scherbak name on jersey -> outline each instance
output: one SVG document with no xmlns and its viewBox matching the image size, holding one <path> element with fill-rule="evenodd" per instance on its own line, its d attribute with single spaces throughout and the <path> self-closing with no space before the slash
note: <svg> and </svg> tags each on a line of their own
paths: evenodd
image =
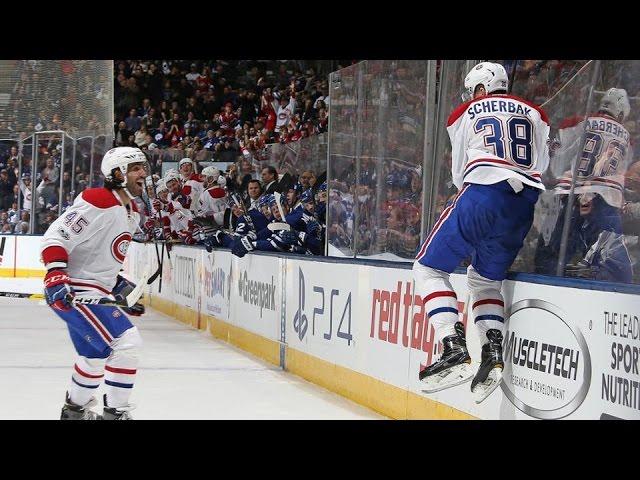
<svg viewBox="0 0 640 480">
<path fill-rule="evenodd" d="M 629 135 L 628 131 L 621 126 L 618 122 L 611 120 L 595 117 L 591 117 L 587 119 L 587 129 L 594 131 L 599 131 L 607 133 L 611 133 L 616 136 L 623 139 L 627 142 L 629 141 Z"/>
<path fill-rule="evenodd" d="M 502 100 L 494 99 L 488 99 L 484 100 L 476 101 L 468 108 L 467 113 L 473 121 L 476 115 L 483 113 L 508 112 L 508 113 L 529 116 L 532 109 L 509 99 Z"/>
</svg>

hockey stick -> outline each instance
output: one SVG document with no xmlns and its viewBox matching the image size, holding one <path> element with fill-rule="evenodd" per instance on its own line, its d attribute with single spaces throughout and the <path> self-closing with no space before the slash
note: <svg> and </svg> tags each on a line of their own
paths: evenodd
<svg viewBox="0 0 640 480">
<path fill-rule="evenodd" d="M 267 225 L 267 228 L 271 231 L 280 231 L 285 230 L 287 231 L 291 230 L 291 227 L 288 223 L 284 222 L 272 222 Z"/>
<path fill-rule="evenodd" d="M 508 94 L 511 94 L 513 87 L 514 80 L 516 71 L 517 70 L 518 60 L 514 60 L 514 63 L 511 70 L 510 75 L 508 89 Z"/>
<path fill-rule="evenodd" d="M 112 300 L 106 297 L 81 297 L 83 298 L 76 297 L 70 294 L 67 294 L 66 299 L 73 305 L 88 305 L 86 304 L 94 305 L 115 306 L 132 307 L 142 297 L 144 286 L 151 283 L 148 273 L 145 273 L 136 286 L 124 299 L 118 300 Z"/>
<path fill-rule="evenodd" d="M 2 265 L 4 249 L 5 247 L 6 237 L 2 237 L 2 238 L 0 241 L 0 265 Z"/>
<path fill-rule="evenodd" d="M 156 230 L 152 230 L 153 241 L 155 249 L 157 261 L 159 266 L 158 270 L 154 273 L 150 279 L 150 283 L 154 282 L 158 275 L 161 275 L 161 263 L 155 231 Z M 146 205 L 151 214 L 153 208 L 150 201 L 148 193 L 148 187 L 152 186 L 154 193 L 154 197 L 156 196 L 155 185 L 153 181 L 153 176 L 149 175 L 145 180 L 147 187 L 147 198 L 148 202 Z"/>
<path fill-rule="evenodd" d="M 22 293 L 14 292 L 0 292 L 0 297 L 20 298 L 39 299 L 43 299 L 45 295 L 41 294 Z"/>
<path fill-rule="evenodd" d="M 590 60 L 572 76 L 555 94 L 540 105 L 541 109 L 543 107 L 552 100 L 563 90 L 586 68 L 594 61 Z"/>
<path fill-rule="evenodd" d="M 274 196 L 276 200 L 278 210 L 281 216 L 281 220 L 282 222 L 286 222 L 284 212 L 282 208 L 280 200 L 281 196 L 281 192 L 274 192 Z"/>
<path fill-rule="evenodd" d="M 161 253 L 158 259 L 159 267 L 157 272 L 152 276 L 153 280 L 159 275 L 160 279 L 158 289 L 159 293 L 161 293 L 162 283 L 162 274 L 164 258 L 165 242 L 162 243 Z M 164 226 L 162 214 L 162 209 L 158 210 L 158 214 L 160 221 L 160 228 L 163 230 Z M 154 195 L 156 199 L 158 198 L 156 186 L 151 175 L 151 182 L 153 189 Z M 170 250 L 171 249 L 167 248 L 167 254 L 169 262 L 171 268 Z M 156 254 L 157 252 L 157 240 L 155 237 L 155 231 L 153 236 L 154 240 L 154 244 L 156 245 Z"/>
</svg>

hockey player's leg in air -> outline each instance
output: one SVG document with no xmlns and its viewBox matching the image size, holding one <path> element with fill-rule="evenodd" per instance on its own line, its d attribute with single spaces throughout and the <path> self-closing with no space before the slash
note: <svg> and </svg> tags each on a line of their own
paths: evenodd
<svg viewBox="0 0 640 480">
<path fill-rule="evenodd" d="M 452 179 L 459 192 L 443 211 L 419 250 L 413 267 L 417 293 L 423 299 L 428 318 L 444 348 L 440 358 L 419 372 L 419 380 L 424 383 L 423 391 L 430 393 L 471 381 L 470 389 L 476 402 L 481 403 L 500 385 L 504 365 L 502 355 L 504 320 L 504 300 L 501 294 L 502 282 L 516 257 L 532 224 L 535 204 L 544 186 L 540 179 L 549 162 L 547 144 L 549 129 L 547 115 L 538 107 L 508 94 L 508 78 L 503 66 L 483 61 L 472 69 L 465 79 L 467 102 L 454 110 L 446 123 L 452 146 Z M 482 346 L 480 366 L 472 369 L 463 326 L 459 319 L 456 294 L 448 277 L 463 261 L 471 259 L 467 274 L 470 312 L 469 317 L 477 328 Z M 494 94 L 501 100 L 490 99 Z"/>
</svg>

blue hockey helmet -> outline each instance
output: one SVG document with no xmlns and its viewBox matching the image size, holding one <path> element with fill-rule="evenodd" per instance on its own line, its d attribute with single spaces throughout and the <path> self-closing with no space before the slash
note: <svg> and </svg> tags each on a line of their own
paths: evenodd
<svg viewBox="0 0 640 480">
<path fill-rule="evenodd" d="M 310 188 L 302 192 L 299 199 L 301 203 L 315 203 L 315 197 L 312 189 Z"/>
<path fill-rule="evenodd" d="M 265 206 L 269 206 L 270 204 L 270 197 L 272 197 L 271 193 L 266 195 L 263 195 L 258 198 L 257 204 L 258 208 L 261 208 Z"/>
</svg>

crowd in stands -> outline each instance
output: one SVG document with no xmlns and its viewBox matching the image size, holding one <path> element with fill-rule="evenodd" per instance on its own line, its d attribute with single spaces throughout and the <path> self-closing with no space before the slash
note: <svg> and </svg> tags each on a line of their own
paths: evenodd
<svg viewBox="0 0 640 480">
<path fill-rule="evenodd" d="M 265 146 L 276 143 L 287 144 L 325 132 L 328 128 L 329 93 L 327 71 L 322 76 L 315 68 L 328 67 L 321 62 L 278 61 L 170 60 L 155 61 L 137 60 L 115 61 L 115 145 L 120 146 L 135 146 L 153 152 L 154 171 L 160 172 L 156 158 L 162 159 L 162 151 L 171 150 L 176 161 L 187 156 L 195 160 L 210 160 L 230 163 L 237 161 L 240 155 L 250 159 L 262 157 Z"/>
<path fill-rule="evenodd" d="M 148 153 L 157 187 L 139 207 L 148 215 L 139 237 L 147 239 L 163 238 L 171 243 L 204 244 L 208 249 L 226 245 L 240 255 L 254 248 L 317 254 L 325 251 L 308 243 L 326 237 L 331 245 L 347 255 L 393 254 L 388 259 L 412 258 L 420 243 L 423 191 L 425 77 L 408 61 L 389 62 L 389 71 L 370 61 L 363 79 L 368 95 L 360 104 L 355 101 L 356 77 L 342 76 L 342 91 L 333 99 L 331 184 L 326 188 L 326 162 L 314 165 L 298 163 L 307 138 L 326 134 L 330 101 L 327 75 L 319 73 L 320 65 L 293 61 L 167 61 L 121 60 L 114 62 L 115 102 L 114 146 L 137 146 Z M 588 61 L 528 60 L 516 64 L 512 93 L 544 107 L 551 122 L 552 154 L 557 153 L 543 179 L 548 190 L 540 199 L 534 224 L 513 270 L 554 274 L 565 211 L 571 209 L 566 261 L 569 275 L 616 281 L 640 282 L 640 162 L 635 160 L 632 146 L 617 172 L 624 177 L 621 200 L 612 201 L 582 185 L 570 207 L 567 195 L 558 194 L 567 178 L 555 144 L 568 118 L 582 113 L 590 82 Z M 60 143 L 53 138 L 40 144 L 39 166 L 32 173 L 29 158 L 22 158 L 22 172 L 18 168 L 16 145 L 0 146 L 0 232 L 28 233 L 32 177 L 36 185 L 37 221 L 44 228 L 57 217 L 60 182 Z M 640 112 L 632 95 L 640 90 L 640 82 L 632 70 L 612 61 L 604 63 L 592 112 L 597 112 L 601 95 L 610 85 L 624 85 L 631 100 L 630 112 L 620 121 L 633 141 Z M 450 152 L 445 148 L 433 173 L 435 206 L 429 217 L 437 218 L 456 192 L 450 178 Z M 63 176 L 63 208 L 85 187 L 98 185 L 100 178 L 88 179 L 89 158 L 76 164 L 74 189 L 69 185 L 67 164 Z M 622 246 L 629 252 L 629 265 L 611 267 L 614 248 Z M 592 246 L 599 242 L 610 247 L 596 270 Z M 178 173 L 162 167 L 164 152 L 171 152 L 170 159 L 181 160 Z M 306 238 L 307 243 L 283 230 L 265 229 L 271 223 L 288 224 L 287 231 Z M 460 89 L 451 89 L 448 101 L 452 108 L 460 104 Z M 360 137 L 359 168 L 355 169 L 356 132 Z M 208 164 L 213 161 L 227 166 L 212 171 Z M 288 219 L 290 209 L 305 220 Z M 505 69 L 511 74 L 513 63 L 504 60 Z M 277 191 L 284 196 L 279 205 L 273 194 Z M 209 195 L 212 200 L 209 206 L 199 204 Z M 282 146 L 283 156 L 273 155 Z M 325 207 L 330 221 L 325 226 Z"/>
<path fill-rule="evenodd" d="M 4 233 L 26 234 L 31 233 L 32 182 L 36 191 L 35 216 L 35 233 L 43 233 L 58 215 L 61 197 L 63 211 L 76 195 L 90 184 L 94 187 L 101 182 L 97 174 L 89 180 L 91 157 L 91 139 L 111 136 L 111 110 L 113 106 L 108 86 L 110 68 L 108 61 L 66 60 L 9 60 L 1 62 L 2 70 L 4 102 L 0 108 L 0 202 L 0 231 Z M 32 162 L 34 133 L 54 130 L 67 132 L 66 155 L 62 153 L 62 134 L 41 133 L 36 139 L 37 165 Z M 72 149 L 76 148 L 76 174 L 72 176 Z M 74 145 L 70 139 L 84 136 L 90 141 Z M 93 157 L 101 157 L 103 152 L 96 150 Z"/>
</svg>

